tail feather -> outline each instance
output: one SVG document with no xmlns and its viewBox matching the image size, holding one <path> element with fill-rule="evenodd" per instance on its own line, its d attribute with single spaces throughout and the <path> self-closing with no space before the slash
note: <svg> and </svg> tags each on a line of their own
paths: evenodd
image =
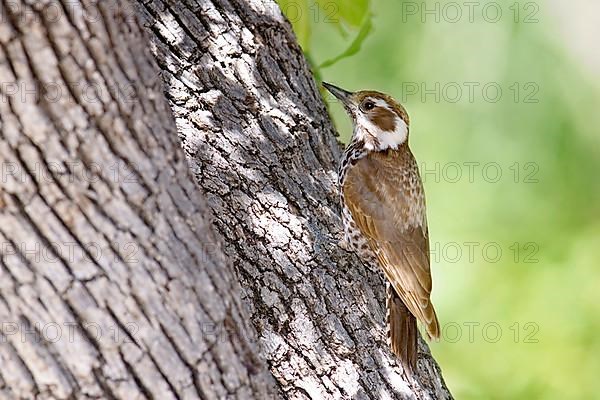
<svg viewBox="0 0 600 400">
<path fill-rule="evenodd" d="M 417 354 L 417 327 L 416 318 L 411 314 L 389 282 L 386 284 L 387 331 L 388 344 L 392 350 L 400 359 L 403 365 L 414 372 L 416 370 Z"/>
<path fill-rule="evenodd" d="M 429 340 L 440 339 L 440 331 L 439 322 L 436 314 L 432 304 L 430 302 L 427 309 L 427 314 L 432 316 L 430 322 L 426 326 L 426 330 Z"/>
</svg>

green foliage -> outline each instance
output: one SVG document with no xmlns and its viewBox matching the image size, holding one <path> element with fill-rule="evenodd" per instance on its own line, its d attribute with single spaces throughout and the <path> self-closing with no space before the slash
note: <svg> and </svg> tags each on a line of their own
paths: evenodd
<svg viewBox="0 0 600 400">
<path fill-rule="evenodd" d="M 325 9 L 326 8 L 333 4 L 336 11 L 339 15 L 340 19 L 347 23 L 350 26 L 355 28 L 360 26 L 368 15 L 369 11 L 369 0 L 337 0 L 333 1 L 329 0 L 319 0 L 318 2 L 321 7 Z"/>
<path fill-rule="evenodd" d="M 383 1 L 364 6 L 349 0 L 339 3 L 338 23 L 309 20 L 309 55 L 325 79 L 349 90 L 374 89 L 390 93 L 405 105 L 411 117 L 411 146 L 421 166 L 426 189 L 432 249 L 433 295 L 443 329 L 443 340 L 430 346 L 456 399 L 599 399 L 597 378 L 600 374 L 600 267 L 600 178 L 600 73 L 588 65 L 585 53 L 597 51 L 593 39 L 556 33 L 563 27 L 598 21 L 598 13 L 569 7 L 570 17 L 550 2 L 541 8 L 537 3 L 491 2 L 484 15 L 485 3 L 476 3 L 472 15 L 463 6 L 461 19 L 454 20 L 453 2 L 409 2 Z M 348 140 L 352 129 L 344 110 L 327 95 L 342 140 Z M 587 52 L 570 51 L 588 40 Z M 495 323 L 502 329 L 497 342 L 493 336 Z M 494 19 L 494 7 L 501 7 L 501 18 Z M 502 249 L 498 260 L 493 257 L 492 248 Z M 501 88 L 501 96 L 494 96 L 493 88 Z M 472 257 L 466 243 L 474 243 Z M 492 174 L 499 166 L 499 180 Z M 564 25 L 572 17 L 574 25 Z M 358 32 L 349 38 L 347 31 Z"/>
<path fill-rule="evenodd" d="M 319 70 L 330 66 L 343 59 L 351 56 L 359 52 L 362 44 L 366 38 L 371 32 L 372 28 L 371 17 L 367 16 L 356 37 L 345 51 L 333 58 L 325 61 L 317 67 Z"/>
<path fill-rule="evenodd" d="M 372 30 L 372 16 L 370 12 L 370 0 L 278 0 L 280 7 L 286 16 L 291 22 L 299 42 L 312 66 L 316 77 L 320 76 L 320 70 L 330 66 L 345 58 L 352 56 L 360 50 L 362 44 Z M 332 28 L 342 40 L 340 48 L 347 47 L 338 54 L 316 66 L 311 56 L 312 41 L 314 40 L 313 29 L 314 25 L 326 25 Z M 349 32 L 356 32 L 354 39 L 349 39 Z"/>
</svg>

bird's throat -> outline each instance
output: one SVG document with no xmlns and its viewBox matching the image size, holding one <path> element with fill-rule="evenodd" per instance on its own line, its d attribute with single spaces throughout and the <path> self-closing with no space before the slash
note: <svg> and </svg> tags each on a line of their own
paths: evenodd
<svg viewBox="0 0 600 400">
<path fill-rule="evenodd" d="M 353 134 L 353 140 L 364 142 L 365 149 L 369 151 L 383 151 L 389 149 L 398 149 L 401 145 L 407 141 L 408 133 L 408 128 L 404 121 L 398 119 L 395 124 L 395 128 L 393 131 L 383 130 L 378 126 L 367 120 L 359 121 L 355 126 Z"/>
</svg>

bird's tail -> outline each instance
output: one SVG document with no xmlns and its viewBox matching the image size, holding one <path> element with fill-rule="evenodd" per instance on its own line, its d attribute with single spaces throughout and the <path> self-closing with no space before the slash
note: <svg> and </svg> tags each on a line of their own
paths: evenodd
<svg viewBox="0 0 600 400">
<path fill-rule="evenodd" d="M 392 350 L 400 359 L 403 365 L 413 372 L 416 370 L 417 354 L 417 326 L 416 319 L 404 304 L 390 283 L 386 281 L 387 334 L 388 344 Z"/>
</svg>

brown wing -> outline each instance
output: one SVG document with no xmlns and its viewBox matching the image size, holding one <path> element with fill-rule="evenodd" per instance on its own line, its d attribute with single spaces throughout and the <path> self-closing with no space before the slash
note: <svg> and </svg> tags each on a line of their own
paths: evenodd
<svg viewBox="0 0 600 400">
<path fill-rule="evenodd" d="M 436 315 L 430 300 L 430 296 L 432 285 L 429 264 L 429 245 L 425 214 L 424 196 L 415 160 L 407 147 L 396 151 L 391 150 L 383 153 L 371 153 L 361 159 L 347 172 L 342 189 L 346 203 L 358 228 L 367 237 L 371 249 L 376 253 L 386 276 L 406 306 L 415 317 L 424 324 L 429 335 L 435 338 L 439 337 L 439 327 Z"/>
</svg>

